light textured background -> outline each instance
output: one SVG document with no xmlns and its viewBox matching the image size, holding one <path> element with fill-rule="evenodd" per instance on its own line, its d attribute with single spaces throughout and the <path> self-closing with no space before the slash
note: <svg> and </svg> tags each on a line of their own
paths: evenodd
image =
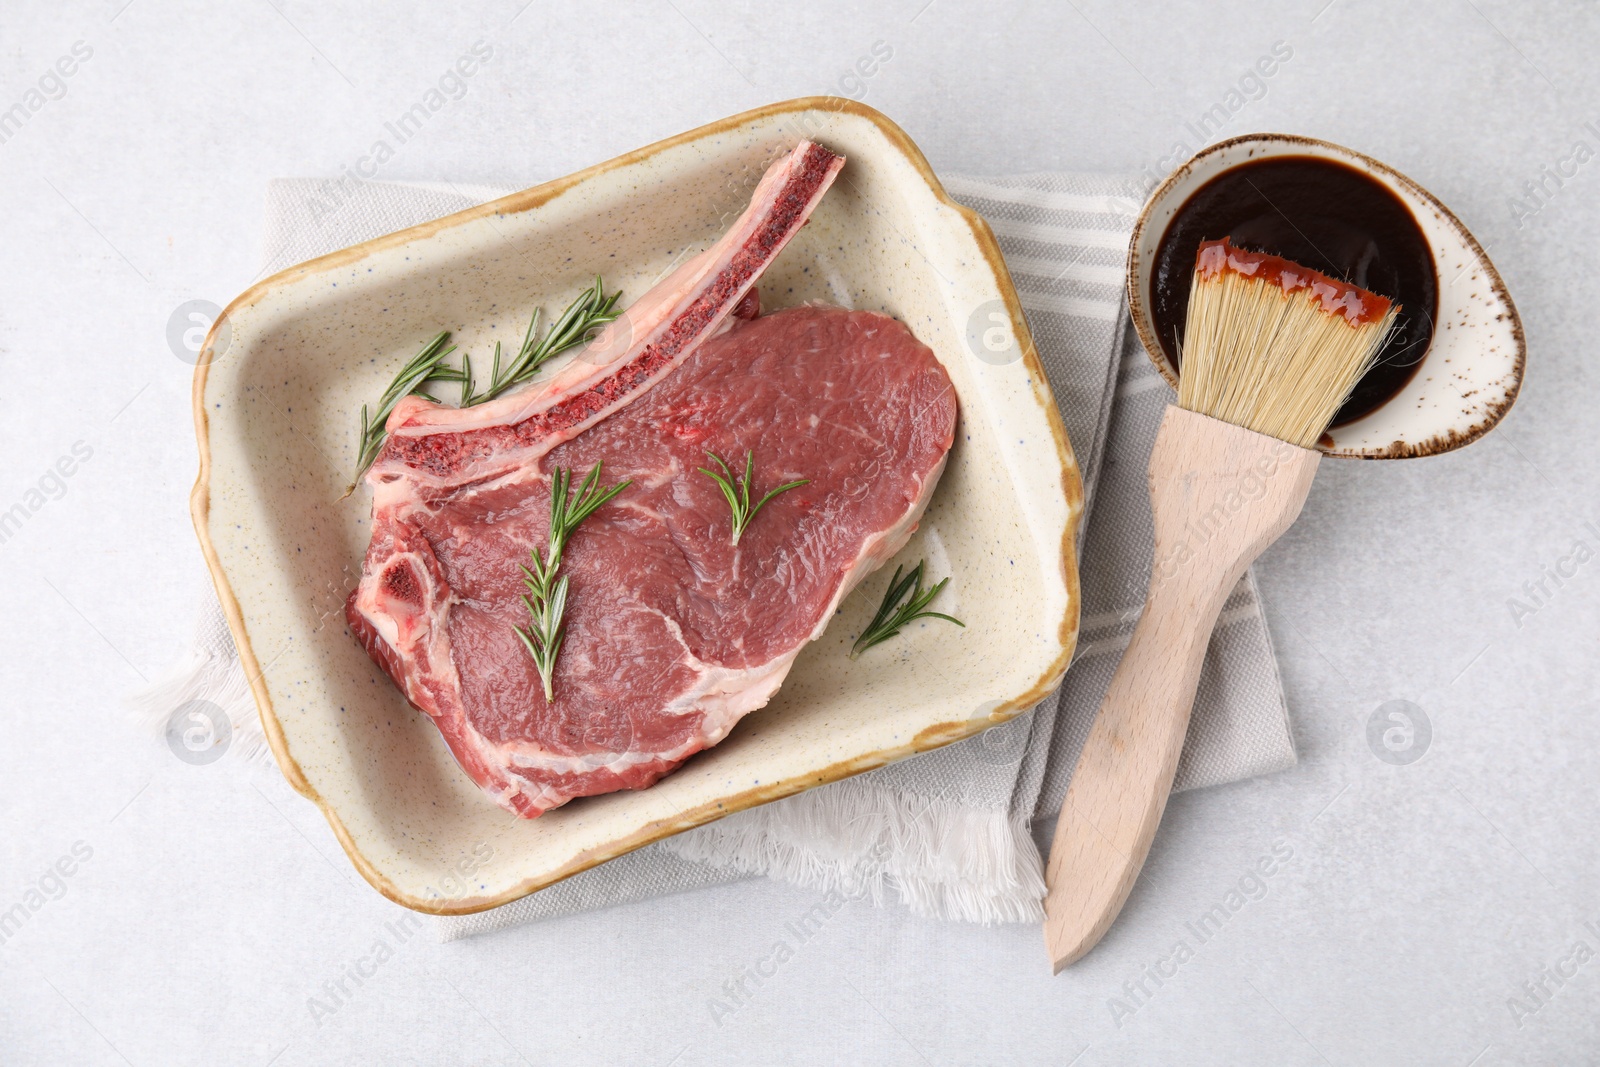
<svg viewBox="0 0 1600 1067">
<path fill-rule="evenodd" d="M 1595 695 L 1600 563 L 1588 561 L 1519 626 L 1507 603 L 1583 540 L 1599 551 L 1594 356 L 1600 160 L 1572 161 L 1575 141 L 1600 152 L 1600 29 L 1594 4 L 1307 2 L 1133 9 L 1103 0 L 1009 6 L 809 0 L 767 10 L 686 0 L 584 5 L 509 0 L 365 11 L 354 3 L 9 2 L 0 7 L 0 110 L 81 40 L 94 55 L 0 150 L 0 355 L 5 406 L 0 510 L 19 500 L 79 440 L 94 454 L 0 551 L 7 605 L 0 622 L 5 740 L 0 745 L 0 911 L 81 840 L 94 854 L 0 949 L 0 1060 L 8 1064 L 703 1063 L 731 1062 L 1349 1064 L 1600 1063 L 1600 965 L 1574 946 L 1600 951 Z M 319 1026 L 306 1005 L 403 915 L 354 878 L 320 817 L 270 770 L 188 766 L 127 724 L 118 700 L 179 652 L 204 578 L 184 505 L 196 463 L 188 413 L 190 370 L 166 344 L 167 316 L 185 299 L 229 300 L 257 270 L 263 184 L 274 175 L 339 175 L 477 39 L 494 59 L 379 172 L 380 178 L 538 182 L 745 107 L 808 92 L 861 92 L 917 138 L 937 169 L 994 174 L 1034 169 L 1158 169 L 1201 141 L 1187 128 L 1280 40 L 1294 53 L 1223 131 L 1288 130 L 1335 139 L 1394 163 L 1451 204 L 1490 249 L 1523 313 L 1532 353 L 1522 401 L 1497 433 L 1462 453 L 1429 461 L 1325 464 L 1305 515 L 1259 567 L 1304 760 L 1293 772 L 1176 799 L 1122 919 L 1097 952 L 1062 977 L 1049 978 L 1037 929 L 957 927 L 849 903 L 802 944 L 786 927 L 817 903 L 811 894 L 764 882 L 736 885 L 442 946 L 411 938 Z M 1380 762 L 1367 745 L 1367 717 L 1390 698 L 1417 702 L 1434 728 L 1427 755 L 1407 767 Z M 1185 925 L 1226 895 L 1277 842 L 1294 855 L 1205 945 Z M 794 951 L 737 1011 L 714 1018 L 710 1002 L 785 939 Z M 1510 200 L 1565 158 L 1568 175 L 1537 212 L 1519 220 Z M 1149 998 L 1123 992 L 1182 939 L 1193 953 Z M 1521 987 L 1546 967 L 1583 957 L 1575 975 L 1537 1002 Z M 894 55 L 862 85 L 840 79 L 881 40 Z M 1513 1018 L 1511 996 L 1539 1009 Z"/>
</svg>

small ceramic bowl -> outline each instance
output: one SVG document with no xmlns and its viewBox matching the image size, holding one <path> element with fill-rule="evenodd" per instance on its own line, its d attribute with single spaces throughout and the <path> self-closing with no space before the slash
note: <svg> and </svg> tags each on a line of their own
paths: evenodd
<svg viewBox="0 0 1600 1067">
<path fill-rule="evenodd" d="M 1525 360 L 1524 336 L 1518 313 L 1496 269 L 1466 227 L 1440 202 L 1417 183 L 1375 159 L 1336 144 L 1300 136 L 1268 133 L 1236 137 L 1206 148 L 1178 168 L 1151 194 L 1138 219 L 1129 242 L 1128 297 L 1133 321 L 1145 349 L 1163 376 L 1176 389 L 1178 374 L 1158 340 L 1150 314 L 1156 252 L 1170 222 L 1194 192 L 1224 171 L 1245 162 L 1277 157 L 1316 157 L 1338 161 L 1365 173 L 1396 195 L 1409 209 L 1432 248 L 1439 289 L 1436 329 L 1420 366 L 1398 394 L 1370 414 L 1328 431 L 1333 443 L 1320 446 L 1327 455 L 1354 458 L 1402 458 L 1443 453 L 1472 442 L 1492 429 L 1511 407 L 1521 386 Z"/>
</svg>

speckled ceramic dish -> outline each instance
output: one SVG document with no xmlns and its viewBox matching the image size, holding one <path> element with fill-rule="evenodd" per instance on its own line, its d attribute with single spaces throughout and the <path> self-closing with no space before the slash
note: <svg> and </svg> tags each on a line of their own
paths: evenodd
<svg viewBox="0 0 1600 1067">
<path fill-rule="evenodd" d="M 1225 170 L 1247 161 L 1284 156 L 1309 156 L 1334 160 L 1358 169 L 1388 188 L 1408 207 L 1432 248 L 1438 283 L 1438 312 L 1431 342 L 1420 366 L 1398 394 L 1368 415 L 1331 430 L 1332 444 L 1321 448 L 1327 455 L 1356 458 L 1400 458 L 1435 454 L 1461 447 L 1488 432 L 1508 412 L 1520 389 L 1525 363 L 1524 335 L 1516 309 L 1496 269 L 1469 231 L 1443 204 L 1415 182 L 1377 160 L 1342 146 L 1301 136 L 1269 133 L 1232 138 L 1207 148 L 1181 166 L 1153 192 L 1140 215 L 1130 241 L 1128 280 L 1129 303 L 1136 329 L 1151 359 L 1175 389 L 1178 375 L 1158 341 L 1149 310 L 1156 252 L 1169 222 L 1194 192 Z"/>
<path fill-rule="evenodd" d="M 510 197 L 305 263 L 256 285 L 226 308 L 204 349 L 193 392 L 202 466 L 192 500 L 193 517 L 278 762 L 295 788 L 320 806 L 361 874 L 392 900 L 419 910 L 455 915 L 506 903 L 590 866 L 701 823 L 970 736 L 1031 706 L 1059 681 L 1076 642 L 1078 602 L 1074 538 L 1082 501 L 1077 467 L 990 228 L 947 198 L 921 154 L 901 130 L 870 107 L 814 97 L 747 112 Z M 354 467 L 359 408 L 379 395 L 401 363 L 442 327 L 475 355 L 522 328 L 535 305 L 558 310 L 599 271 L 628 297 L 642 293 L 680 254 L 706 246 L 742 208 L 766 163 L 805 136 L 848 156 L 839 182 L 761 283 L 768 308 L 815 300 L 886 312 L 905 321 L 945 364 L 961 399 L 956 445 L 920 530 L 898 557 L 953 577 L 940 606 L 968 624 L 918 626 L 856 662 L 844 655 L 888 577 L 868 578 L 820 640 L 805 649 L 776 699 L 741 722 L 728 739 L 651 788 L 579 800 L 530 822 L 505 814 L 458 769 L 427 719 L 413 710 L 346 631 L 340 611 L 368 541 L 366 493 L 339 499 Z M 975 321 L 991 333 L 997 310 L 1015 332 L 1014 359 L 968 340 Z"/>
</svg>

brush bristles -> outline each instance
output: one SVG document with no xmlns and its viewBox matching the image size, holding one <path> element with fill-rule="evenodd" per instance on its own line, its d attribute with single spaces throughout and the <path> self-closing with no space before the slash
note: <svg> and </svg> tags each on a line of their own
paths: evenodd
<svg viewBox="0 0 1600 1067">
<path fill-rule="evenodd" d="M 1178 397 L 1179 406 L 1306 448 L 1314 447 L 1361 377 L 1371 368 L 1394 320 L 1397 309 L 1391 305 L 1379 319 L 1354 325 L 1339 313 L 1325 310 L 1321 300 L 1306 289 L 1288 291 L 1280 284 L 1225 269 L 1213 272 L 1196 271 L 1187 310 Z"/>
</svg>

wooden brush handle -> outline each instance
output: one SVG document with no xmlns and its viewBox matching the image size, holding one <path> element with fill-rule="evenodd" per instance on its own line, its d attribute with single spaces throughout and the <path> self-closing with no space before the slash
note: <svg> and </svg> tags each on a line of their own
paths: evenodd
<svg viewBox="0 0 1600 1067">
<path fill-rule="evenodd" d="M 1249 564 L 1295 520 L 1309 491 L 1320 454 L 1173 405 L 1167 408 L 1150 460 L 1149 474 L 1155 536 L 1154 562 L 1146 604 L 1081 753 L 1057 825 L 1047 867 L 1045 941 L 1056 973 L 1092 949 L 1117 916 L 1144 862 L 1166 804 L 1186 732 L 1204 655 L 1221 608 Z"/>
</svg>

